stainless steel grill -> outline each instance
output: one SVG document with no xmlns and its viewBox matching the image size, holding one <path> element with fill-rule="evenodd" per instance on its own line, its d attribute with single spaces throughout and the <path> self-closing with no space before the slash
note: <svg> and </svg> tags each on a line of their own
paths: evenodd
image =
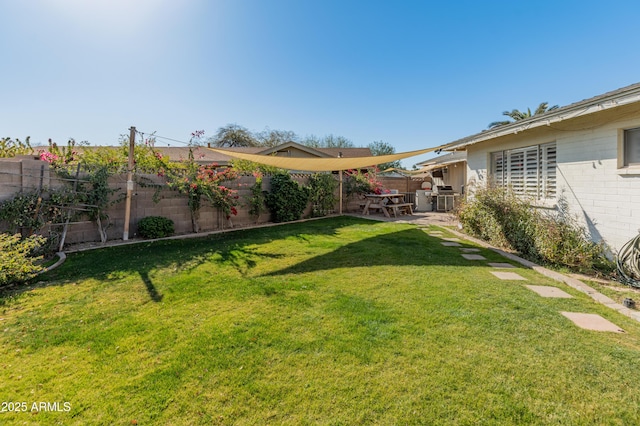
<svg viewBox="0 0 640 426">
<path fill-rule="evenodd" d="M 452 186 L 447 185 L 445 186 L 436 186 L 434 193 L 434 195 L 453 195 L 457 193 L 453 190 Z"/>
</svg>

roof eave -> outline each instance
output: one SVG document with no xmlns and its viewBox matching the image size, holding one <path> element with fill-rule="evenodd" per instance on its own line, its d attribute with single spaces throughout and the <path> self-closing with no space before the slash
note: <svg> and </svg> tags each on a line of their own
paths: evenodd
<svg viewBox="0 0 640 426">
<path fill-rule="evenodd" d="M 637 102 L 640 102 L 640 84 L 636 84 L 621 92 L 616 90 L 609 95 L 606 94 L 575 103 L 562 108 L 529 118 L 504 125 L 448 143 L 442 149 L 446 151 L 457 151 L 466 148 L 467 146 L 504 136 L 524 132 L 536 128 L 553 124 L 610 109 Z"/>
</svg>

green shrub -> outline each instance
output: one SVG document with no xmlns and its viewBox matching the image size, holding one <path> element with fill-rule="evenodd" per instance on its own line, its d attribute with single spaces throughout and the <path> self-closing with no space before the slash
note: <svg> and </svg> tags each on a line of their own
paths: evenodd
<svg viewBox="0 0 640 426">
<path fill-rule="evenodd" d="M 569 214 L 565 201 L 560 199 L 558 211 L 546 212 L 531 206 L 531 200 L 517 196 L 511 191 L 500 188 L 482 188 L 475 191 L 472 197 L 466 200 L 456 212 L 465 232 L 486 241 L 495 246 L 515 251 L 532 261 L 561 266 L 566 266 L 579 270 L 590 270 L 597 269 L 607 271 L 612 270 L 612 263 L 607 259 L 605 244 L 592 242 L 583 226 L 579 225 L 577 219 Z"/>
<path fill-rule="evenodd" d="M 138 223 L 138 234 L 145 238 L 160 238 L 169 236 L 174 233 L 174 222 L 170 219 L 159 216 L 150 216 L 141 219 Z"/>
<path fill-rule="evenodd" d="M 300 219 L 308 203 L 309 196 L 308 189 L 292 179 L 288 173 L 283 172 L 272 175 L 271 180 L 271 190 L 266 197 L 266 202 L 267 206 L 273 215 L 274 222 L 286 222 Z"/>
<path fill-rule="evenodd" d="M 263 178 L 261 173 L 255 173 L 256 180 L 254 184 L 250 187 L 250 191 L 251 195 L 248 200 L 249 213 L 251 217 L 255 218 L 257 222 L 260 216 L 260 215 L 266 211 L 265 200 L 265 194 L 262 188 L 262 182 Z"/>
<path fill-rule="evenodd" d="M 33 277 L 44 269 L 35 263 L 43 257 L 34 255 L 46 241 L 44 237 L 37 235 L 33 235 L 23 240 L 19 234 L 12 234 L 2 233 L 0 236 L 0 288 L 12 284 L 21 283 Z"/>
<path fill-rule="evenodd" d="M 335 209 L 335 205 L 338 200 L 335 194 L 338 183 L 332 174 L 328 173 L 317 173 L 312 175 L 309 181 L 309 197 L 313 206 L 312 215 L 314 217 L 320 217 L 325 216 Z"/>
</svg>

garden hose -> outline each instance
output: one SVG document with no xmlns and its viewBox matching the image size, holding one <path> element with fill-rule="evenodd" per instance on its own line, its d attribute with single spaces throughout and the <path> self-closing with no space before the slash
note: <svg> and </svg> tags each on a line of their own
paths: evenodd
<svg viewBox="0 0 640 426">
<path fill-rule="evenodd" d="M 640 288 L 640 232 L 636 237 L 626 243 L 621 249 L 616 258 L 616 263 L 618 272 L 620 275 L 620 280 L 624 283 L 633 287 Z"/>
</svg>

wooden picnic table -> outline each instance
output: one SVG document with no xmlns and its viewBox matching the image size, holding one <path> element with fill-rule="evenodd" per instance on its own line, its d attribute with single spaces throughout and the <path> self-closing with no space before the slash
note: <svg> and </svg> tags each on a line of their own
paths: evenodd
<svg viewBox="0 0 640 426">
<path fill-rule="evenodd" d="M 369 209 L 381 209 L 385 216 L 390 218 L 390 210 L 396 218 L 399 212 L 404 212 L 411 215 L 413 214 L 412 205 L 413 204 L 404 202 L 404 194 L 396 193 L 388 193 L 384 194 L 366 194 L 365 197 L 366 201 L 363 210 L 364 215 L 369 215 Z"/>
</svg>

